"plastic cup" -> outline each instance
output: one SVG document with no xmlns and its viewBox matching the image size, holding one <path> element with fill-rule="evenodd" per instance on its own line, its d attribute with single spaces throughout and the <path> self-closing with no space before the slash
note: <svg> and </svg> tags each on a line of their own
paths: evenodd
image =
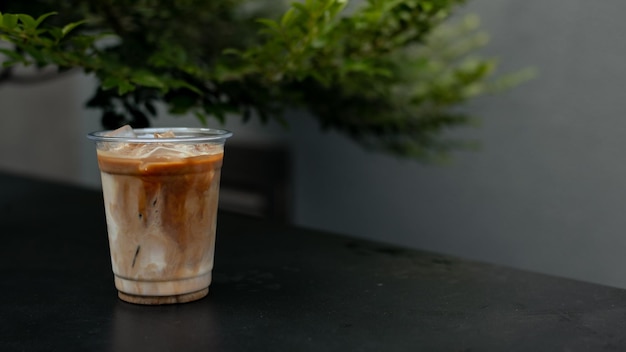
<svg viewBox="0 0 626 352">
<path fill-rule="evenodd" d="M 88 134 L 88 138 L 96 142 L 98 162 L 101 174 L 104 203 L 113 273 L 119 298 L 128 302 L 147 305 L 181 303 L 200 299 L 207 295 L 213 269 L 219 185 L 225 140 L 233 134 L 229 131 L 203 128 L 156 128 L 131 130 L 128 126 L 125 132 L 113 131 L 95 132 Z"/>
</svg>

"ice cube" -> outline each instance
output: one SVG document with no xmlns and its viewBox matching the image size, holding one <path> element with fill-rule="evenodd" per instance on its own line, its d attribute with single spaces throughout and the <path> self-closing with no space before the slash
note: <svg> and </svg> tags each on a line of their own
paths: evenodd
<svg viewBox="0 0 626 352">
<path fill-rule="evenodd" d="M 193 153 L 180 149 L 173 145 L 158 145 L 152 146 L 151 150 L 147 150 L 147 152 L 140 155 L 135 155 L 141 158 L 150 159 L 165 159 L 167 160 L 183 158 L 193 156 Z"/>
<path fill-rule="evenodd" d="M 105 134 L 105 136 L 110 137 L 126 137 L 133 138 L 137 137 L 135 133 L 130 125 L 125 125 L 113 131 L 112 131 Z"/>
<path fill-rule="evenodd" d="M 172 130 L 162 133 L 154 133 L 154 138 L 175 138 L 176 136 Z"/>
<path fill-rule="evenodd" d="M 190 153 L 197 155 L 206 155 L 215 154 L 219 153 L 223 151 L 223 146 L 221 145 L 216 145 L 210 144 L 206 143 L 208 144 L 200 144 L 192 145 L 191 148 L 193 148 Z"/>
<path fill-rule="evenodd" d="M 110 137 L 131 138 L 135 138 L 136 135 L 132 128 L 128 125 L 125 125 L 113 131 L 106 132 L 103 136 Z M 123 150 L 128 148 L 128 144 L 120 142 L 103 142 L 100 148 L 103 150 L 111 151 L 119 153 L 122 153 Z"/>
</svg>

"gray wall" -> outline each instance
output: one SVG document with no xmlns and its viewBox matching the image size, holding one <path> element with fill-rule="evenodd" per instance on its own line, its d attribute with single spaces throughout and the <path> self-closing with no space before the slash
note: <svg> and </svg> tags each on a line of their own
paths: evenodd
<svg viewBox="0 0 626 352">
<path fill-rule="evenodd" d="M 74 79 L 71 75 L 35 85 L 5 84 L 0 85 L 0 169 L 6 169 L 25 174 L 54 179 L 80 182 L 80 165 L 81 151 L 78 146 L 81 130 L 80 107 L 67 98 L 76 95 Z"/>
<path fill-rule="evenodd" d="M 622 14 L 626 12 L 626 2 L 619 0 L 595 2 L 576 0 L 473 0 L 465 9 L 479 15 L 493 39 L 487 53 L 500 56 L 504 70 L 532 66 L 539 70 L 539 78 L 512 91 L 474 102 L 467 108 L 483 117 L 483 127 L 461 132 L 482 141 L 482 151 L 474 153 L 459 153 L 450 166 L 429 166 L 365 151 L 336 133 L 321 134 L 313 120 L 306 116 L 294 116 L 290 133 L 232 122 L 228 126 L 240 140 L 287 143 L 292 146 L 295 158 L 295 221 L 300 225 L 512 266 L 617 286 L 626 287 L 626 184 L 626 163 L 620 158 L 626 148 L 626 99 L 622 90 L 626 83 L 626 43 L 622 38 L 626 32 Z M 85 132 L 97 128 L 96 112 L 82 111 L 79 138 L 71 146 L 34 144 L 38 153 L 50 152 L 55 159 L 68 150 L 78 159 L 62 173 L 49 164 L 41 164 L 39 172 L 94 186 L 99 185 L 92 147 L 82 139 Z M 2 87 L 0 94 L 3 110 L 2 127 L 6 129 L 6 121 L 23 109 L 38 108 L 28 123 L 51 128 L 50 119 L 75 123 L 74 115 L 54 110 L 31 93 Z M 92 84 L 89 79 L 76 77 L 66 92 L 52 89 L 58 96 L 69 96 L 69 110 L 78 111 Z M 16 168 L 7 158 L 16 149 L 5 141 L 0 144 L 0 168 Z M 171 120 L 161 118 L 156 124 L 194 125 L 193 119 Z M 18 159 L 24 164 L 39 164 L 30 152 L 23 151 Z M 63 137 L 74 140 L 76 134 Z M 21 98 L 20 106 L 12 100 Z"/>
<path fill-rule="evenodd" d="M 473 0 L 467 10 L 479 14 L 493 39 L 488 52 L 500 57 L 505 70 L 534 65 L 540 72 L 539 78 L 508 93 L 473 103 L 469 110 L 483 116 L 483 127 L 466 135 L 479 137 L 483 144 L 482 152 L 458 154 L 453 166 L 431 167 L 366 153 L 336 135 L 316 135 L 308 120 L 296 131 L 304 139 L 295 145 L 298 156 L 297 220 L 299 224 L 539 271 L 597 282 L 626 287 L 626 163 L 622 157 L 626 148 L 626 101 L 623 89 L 626 85 L 626 40 L 625 2 L 616 0 L 597 2 L 575 0 L 561 1 L 513 1 Z"/>
</svg>

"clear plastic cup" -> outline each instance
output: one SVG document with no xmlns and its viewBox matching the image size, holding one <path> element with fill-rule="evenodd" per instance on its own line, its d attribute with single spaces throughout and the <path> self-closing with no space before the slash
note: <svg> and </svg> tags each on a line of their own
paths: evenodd
<svg viewBox="0 0 626 352">
<path fill-rule="evenodd" d="M 124 301 L 140 304 L 168 304 L 194 301 L 207 295 L 212 273 L 214 254 L 219 185 L 225 140 L 233 134 L 229 131 L 203 128 L 168 128 L 132 129 L 126 127 L 119 130 L 88 133 L 88 138 L 96 142 L 98 162 L 100 170 L 112 265 L 118 296 Z"/>
</svg>

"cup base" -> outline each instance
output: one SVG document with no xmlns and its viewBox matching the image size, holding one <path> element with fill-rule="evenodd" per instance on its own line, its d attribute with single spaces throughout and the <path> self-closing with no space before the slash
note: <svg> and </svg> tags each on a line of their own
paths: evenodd
<svg viewBox="0 0 626 352">
<path fill-rule="evenodd" d="M 204 297 L 208 294 L 209 288 L 204 289 L 199 291 L 183 294 L 178 295 L 162 296 L 142 296 L 129 294 L 119 291 L 118 292 L 118 297 L 123 301 L 135 304 L 146 305 L 161 305 L 172 304 L 185 303 L 195 301 L 200 299 Z"/>
</svg>

